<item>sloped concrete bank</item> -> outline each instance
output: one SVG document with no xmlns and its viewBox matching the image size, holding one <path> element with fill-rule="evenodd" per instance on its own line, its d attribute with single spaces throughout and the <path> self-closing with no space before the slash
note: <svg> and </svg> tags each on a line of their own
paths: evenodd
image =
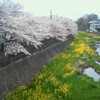
<svg viewBox="0 0 100 100">
<path fill-rule="evenodd" d="M 49 63 L 53 57 L 59 54 L 59 53 L 64 51 L 74 39 L 74 36 L 70 35 L 66 41 L 57 43 L 52 45 L 52 46 L 45 48 L 45 49 L 38 52 L 32 55 L 25 58 L 19 60 L 7 66 L 0 69 L 0 100 L 2 100 L 2 98 L 5 98 L 7 92 L 18 86 L 27 85 L 29 81 L 30 82 L 35 76 L 37 72 L 38 73 L 41 69 L 42 71 L 43 66 Z"/>
</svg>

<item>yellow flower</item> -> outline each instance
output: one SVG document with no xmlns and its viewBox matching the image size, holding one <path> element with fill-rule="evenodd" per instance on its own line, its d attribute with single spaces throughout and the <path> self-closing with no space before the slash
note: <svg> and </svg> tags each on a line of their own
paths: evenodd
<svg viewBox="0 0 100 100">
<path fill-rule="evenodd" d="M 88 39 L 87 40 L 91 38 L 87 37 L 84 37 L 84 39 Z"/>
<path fill-rule="evenodd" d="M 64 79 L 65 77 L 70 76 L 75 73 L 75 68 L 74 68 L 69 64 L 67 64 L 64 69 L 65 70 L 67 71 L 63 76 Z"/>
<path fill-rule="evenodd" d="M 52 85 L 57 86 L 61 83 L 59 81 L 55 76 L 51 75 L 50 77 L 46 78 L 46 82 L 50 82 Z"/>
<path fill-rule="evenodd" d="M 85 44 L 84 43 L 80 43 L 77 48 L 76 50 L 75 48 L 75 52 L 81 54 L 85 53 L 84 52 Z"/>
<path fill-rule="evenodd" d="M 94 50 L 93 50 L 88 46 L 86 44 L 85 49 L 85 51 L 90 54 L 94 54 Z"/>
<path fill-rule="evenodd" d="M 71 64 L 68 63 L 65 67 L 67 70 L 72 70 Z"/>
<path fill-rule="evenodd" d="M 55 88 L 55 94 L 56 94 L 60 92 L 64 94 L 65 95 L 69 95 L 70 93 L 70 89 L 71 85 L 65 84 L 60 85 L 56 90 Z"/>
<path fill-rule="evenodd" d="M 37 76 L 39 79 L 44 77 L 45 76 L 41 73 Z"/>
</svg>

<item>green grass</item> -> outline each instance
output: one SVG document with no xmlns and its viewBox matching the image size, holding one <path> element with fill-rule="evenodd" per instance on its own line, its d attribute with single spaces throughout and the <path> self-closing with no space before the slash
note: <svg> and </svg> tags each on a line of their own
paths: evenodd
<svg viewBox="0 0 100 100">
<path fill-rule="evenodd" d="M 100 59 L 100 56 L 95 52 L 94 48 L 95 44 L 95 39 L 96 41 L 100 40 L 100 37 L 99 37 L 95 35 L 82 32 L 78 32 L 80 33 L 76 36 L 74 41 L 73 42 L 66 51 L 60 54 L 59 55 L 59 56 L 53 58 L 53 60 L 46 66 L 45 66 L 43 70 L 37 74 L 35 78 L 26 86 L 19 87 L 13 90 L 12 92 L 8 93 L 6 100 L 100 100 L 100 82 L 94 82 L 93 79 L 83 74 L 81 73 L 83 72 L 79 71 L 79 68 L 83 68 L 84 66 L 88 65 L 88 66 L 92 64 L 93 66 L 96 70 L 100 70 L 100 66 L 95 63 L 95 61 Z M 88 58 L 91 60 L 86 60 Z"/>
</svg>

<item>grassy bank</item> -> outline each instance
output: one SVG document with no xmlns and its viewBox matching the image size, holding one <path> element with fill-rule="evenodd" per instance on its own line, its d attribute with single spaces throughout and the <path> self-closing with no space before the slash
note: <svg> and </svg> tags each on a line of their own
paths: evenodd
<svg viewBox="0 0 100 100">
<path fill-rule="evenodd" d="M 95 61 L 100 59 L 100 56 L 94 51 L 95 41 L 93 40 L 100 41 L 100 37 L 99 37 L 95 35 L 82 32 L 78 32 L 80 33 L 76 36 L 74 41 L 65 52 L 62 53 L 58 56 L 53 58 L 53 60 L 46 66 L 44 66 L 44 69 L 36 75 L 35 79 L 34 79 L 26 86 L 19 87 L 12 91 L 13 92 L 8 93 L 6 100 L 99 100 L 100 98 L 100 82 L 94 82 L 93 79 L 85 75 L 81 72 L 84 67 L 92 66 L 93 67 L 98 71 L 100 71 L 100 67 L 99 65 L 95 63 Z M 90 60 L 87 60 L 88 59 Z"/>
</svg>

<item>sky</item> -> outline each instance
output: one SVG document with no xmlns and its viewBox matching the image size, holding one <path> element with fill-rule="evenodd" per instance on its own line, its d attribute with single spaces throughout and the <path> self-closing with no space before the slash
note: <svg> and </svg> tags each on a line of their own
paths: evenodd
<svg viewBox="0 0 100 100">
<path fill-rule="evenodd" d="M 35 16 L 50 16 L 50 9 L 52 10 L 52 14 L 54 15 L 61 16 L 69 18 L 73 20 L 76 20 L 86 14 L 89 14 L 94 13 L 100 16 L 100 0 L 14 0 L 12 1 L 17 1 L 21 3 L 24 7 L 24 10 L 31 13 Z"/>
</svg>

